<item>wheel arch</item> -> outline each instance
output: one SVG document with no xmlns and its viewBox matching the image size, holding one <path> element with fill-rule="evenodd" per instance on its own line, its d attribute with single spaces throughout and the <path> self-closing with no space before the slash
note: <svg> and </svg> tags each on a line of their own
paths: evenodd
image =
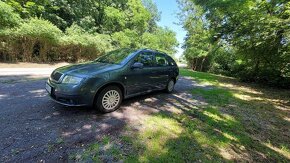
<svg viewBox="0 0 290 163">
<path fill-rule="evenodd" d="M 176 84 L 177 80 L 177 78 L 176 77 L 173 77 L 169 78 L 169 79 L 168 83 L 172 78 L 174 80 L 174 84 Z"/>
<path fill-rule="evenodd" d="M 122 93 L 123 99 L 125 96 L 125 87 L 122 83 L 118 82 L 111 82 L 104 84 L 100 87 L 98 88 L 94 95 L 94 96 L 93 100 L 92 105 L 94 105 L 96 100 L 97 100 L 98 94 L 105 88 L 109 86 L 115 86 L 119 87 Z"/>
</svg>

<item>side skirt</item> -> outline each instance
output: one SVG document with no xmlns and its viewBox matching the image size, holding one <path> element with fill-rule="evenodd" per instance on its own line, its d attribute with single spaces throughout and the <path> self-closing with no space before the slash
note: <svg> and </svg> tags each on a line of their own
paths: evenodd
<svg viewBox="0 0 290 163">
<path fill-rule="evenodd" d="M 138 93 L 134 94 L 127 95 L 123 98 L 126 99 L 131 98 L 137 96 L 144 95 L 152 92 L 164 90 L 165 89 L 153 89 L 155 90 L 150 90 Z"/>
</svg>

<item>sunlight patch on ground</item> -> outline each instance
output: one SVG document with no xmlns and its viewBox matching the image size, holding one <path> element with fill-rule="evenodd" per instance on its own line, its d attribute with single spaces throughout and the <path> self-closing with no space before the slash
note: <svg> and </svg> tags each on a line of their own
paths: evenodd
<svg viewBox="0 0 290 163">
<path fill-rule="evenodd" d="M 230 149 L 223 148 L 219 148 L 219 152 L 222 157 L 228 160 L 232 160 L 236 157 L 228 150 Z"/>
<path fill-rule="evenodd" d="M 239 99 L 246 101 L 250 101 L 255 100 L 260 101 L 264 101 L 264 99 L 260 97 L 253 97 L 248 95 L 235 93 L 234 92 L 233 96 Z"/>
<path fill-rule="evenodd" d="M 76 131 L 71 131 L 67 132 L 63 132 L 62 135 L 64 137 L 68 137 L 72 135 L 76 134 Z"/>
<path fill-rule="evenodd" d="M 129 131 L 129 140 L 134 142 L 133 145 L 137 147 L 137 150 L 139 150 L 139 154 L 134 156 L 128 159 L 135 160 L 134 162 L 138 160 L 138 162 L 149 162 L 154 158 L 158 158 L 168 154 L 169 150 L 166 146 L 170 141 L 171 140 L 180 137 L 184 129 L 182 127 L 176 120 L 162 116 L 163 115 L 155 115 L 157 116 L 153 116 L 145 118 L 142 122 L 142 126 L 143 126 L 138 132 L 138 133 L 131 131 Z M 134 151 L 137 152 L 134 154 L 138 154 L 138 151 Z"/>
<path fill-rule="evenodd" d="M 154 102 L 158 100 L 159 99 L 157 99 L 153 97 L 149 98 L 147 98 L 143 101 L 148 102 Z"/>
<path fill-rule="evenodd" d="M 282 106 L 278 105 L 274 105 L 275 108 L 283 111 L 290 111 L 290 107 Z"/>
<path fill-rule="evenodd" d="M 252 160 L 250 155 L 247 152 L 243 146 L 239 147 L 239 149 L 234 149 L 236 150 L 229 148 L 219 148 L 219 152 L 221 156 L 231 162 L 253 162 L 253 160 Z M 242 161 L 236 161 L 238 160 L 244 160 Z"/>
<path fill-rule="evenodd" d="M 31 93 L 42 93 L 47 92 L 43 89 L 38 89 L 40 90 L 36 90 L 28 91 Z"/>
<path fill-rule="evenodd" d="M 204 147 L 208 147 L 211 143 L 211 140 L 206 137 L 205 134 L 200 131 L 196 130 L 193 132 L 193 135 L 199 144 L 200 144 Z"/>
<path fill-rule="evenodd" d="M 88 130 L 92 128 L 92 125 L 88 124 L 85 125 L 81 128 L 86 129 Z"/>
<path fill-rule="evenodd" d="M 183 109 L 190 109 L 188 108 L 192 109 L 195 108 L 193 109 L 197 109 L 197 105 L 196 104 L 202 105 L 204 106 L 208 104 L 204 101 L 198 100 L 192 98 L 192 99 L 186 101 L 186 102 L 175 100 L 173 98 L 172 102 L 178 106 L 186 106 L 188 107 Z M 180 95 L 172 95 L 178 98 L 176 99 L 184 99 L 184 96 Z"/>
<path fill-rule="evenodd" d="M 4 99 L 5 98 L 9 96 L 7 95 L 0 95 L 0 100 Z"/>
<path fill-rule="evenodd" d="M 289 123 L 290 121 L 290 117 L 284 117 L 284 120 L 288 121 Z"/>
<path fill-rule="evenodd" d="M 289 153 L 290 153 L 289 149 L 285 148 L 287 147 L 282 147 L 282 149 L 278 148 L 274 146 L 270 143 L 263 143 L 264 145 L 273 150 L 277 152 L 287 158 L 290 159 L 290 157 Z"/>
<path fill-rule="evenodd" d="M 234 84 L 229 83 L 225 83 L 221 82 L 218 85 L 218 86 L 223 87 L 229 88 L 229 89 L 245 93 L 256 95 L 263 95 L 263 93 L 252 88 L 242 86 Z"/>
<path fill-rule="evenodd" d="M 238 139 L 234 136 L 224 132 L 223 133 L 222 132 L 223 136 L 229 139 L 234 141 L 238 141 Z"/>
<path fill-rule="evenodd" d="M 221 117 L 217 115 L 207 111 L 204 111 L 203 114 L 217 121 L 224 121 Z"/>
</svg>

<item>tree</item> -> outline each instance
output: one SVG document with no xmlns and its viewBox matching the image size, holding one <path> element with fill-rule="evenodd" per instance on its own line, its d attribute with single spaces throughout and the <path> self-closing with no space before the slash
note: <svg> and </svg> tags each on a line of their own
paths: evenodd
<svg viewBox="0 0 290 163">
<path fill-rule="evenodd" d="M 239 63 L 240 68 L 234 68 L 239 70 L 233 75 L 239 77 L 244 80 L 257 81 L 271 83 L 280 83 L 280 85 L 285 85 L 284 82 L 289 81 L 289 76 L 287 77 L 285 68 L 289 64 L 290 54 L 288 50 L 289 48 L 289 21 L 289 8 L 290 2 L 282 0 L 276 0 L 266 1 L 268 0 L 255 1 L 247 0 L 241 1 L 227 0 L 229 1 L 217 0 L 213 1 L 207 0 L 181 0 L 180 3 L 183 10 L 192 11 L 182 15 L 186 19 L 181 19 L 190 38 L 195 34 L 191 29 L 199 28 L 192 25 L 186 26 L 187 22 L 201 20 L 205 30 L 211 33 L 209 37 L 211 46 L 220 44 L 221 42 L 230 49 L 235 49 L 236 59 L 240 61 Z M 191 48 L 202 49 L 199 44 L 188 44 L 185 46 L 186 50 Z M 198 7 L 201 17 L 196 19 L 194 15 L 194 13 Z M 207 50 L 210 52 L 217 52 L 219 51 Z M 190 42 L 189 38 L 186 42 Z M 204 34 L 199 36 L 203 37 Z M 233 65 L 236 63 L 234 60 Z"/>
<path fill-rule="evenodd" d="M 157 7 L 156 3 L 155 3 L 151 0 L 144 0 L 142 1 L 146 9 L 147 9 L 151 16 L 151 19 L 149 21 L 149 32 L 154 32 L 157 28 L 157 22 L 160 21 L 161 17 L 161 12 L 159 12 Z"/>
<path fill-rule="evenodd" d="M 80 59 L 89 59 L 94 58 L 108 50 L 120 47 L 142 48 L 147 47 L 162 50 L 171 54 L 175 52 L 175 48 L 177 44 L 174 32 L 166 28 L 161 28 L 157 26 L 157 22 L 160 18 L 160 14 L 157 9 L 156 5 L 150 0 L 143 1 L 141 0 L 6 0 L 0 3 L 0 7 L 4 8 L 0 12 L 4 19 L 1 19 L 0 36 L 1 45 L 0 50 L 0 60 L 18 60 L 29 61 L 36 60 L 41 61 L 52 60 L 61 60 L 76 61 Z M 2 26 L 6 30 L 1 30 Z M 23 45 L 26 43 L 30 45 Z"/>
<path fill-rule="evenodd" d="M 14 13 L 14 8 L 11 6 L 5 3 L 0 1 L 0 18 L 1 16 L 0 23 L 0 29 L 9 28 L 11 28 L 17 25 L 21 22 L 20 16 L 18 14 Z"/>
</svg>

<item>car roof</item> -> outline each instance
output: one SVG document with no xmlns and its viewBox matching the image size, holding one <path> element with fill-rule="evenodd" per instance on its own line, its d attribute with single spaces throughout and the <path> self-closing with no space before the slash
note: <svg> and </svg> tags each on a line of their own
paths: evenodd
<svg viewBox="0 0 290 163">
<path fill-rule="evenodd" d="M 148 51 L 161 54 L 168 55 L 167 53 L 157 50 L 150 49 L 148 48 L 143 48 L 145 49 L 140 49 L 140 51 Z"/>
</svg>

